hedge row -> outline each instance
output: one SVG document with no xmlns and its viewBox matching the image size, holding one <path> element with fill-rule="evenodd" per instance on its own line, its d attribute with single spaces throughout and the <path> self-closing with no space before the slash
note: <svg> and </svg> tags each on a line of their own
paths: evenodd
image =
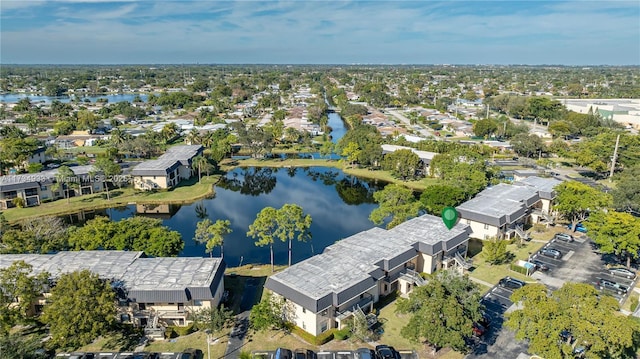
<svg viewBox="0 0 640 359">
<path fill-rule="evenodd" d="M 293 333 L 300 337 L 304 340 L 311 344 L 316 345 L 322 345 L 334 339 L 334 334 L 336 331 L 336 329 L 331 329 L 317 336 L 313 336 L 313 335 L 296 326 L 292 327 L 292 333 Z"/>
</svg>

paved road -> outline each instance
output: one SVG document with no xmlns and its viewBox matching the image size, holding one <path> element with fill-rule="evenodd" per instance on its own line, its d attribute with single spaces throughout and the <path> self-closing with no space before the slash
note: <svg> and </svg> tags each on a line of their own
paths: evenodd
<svg viewBox="0 0 640 359">
<path fill-rule="evenodd" d="M 398 119 L 407 126 L 408 129 L 412 129 L 417 131 L 426 138 L 432 138 L 436 140 L 443 140 L 436 136 L 430 131 L 426 129 L 420 125 L 411 125 L 411 120 L 395 110 L 384 110 L 388 113 Z M 418 129 L 414 126 L 421 127 Z"/>
<path fill-rule="evenodd" d="M 258 289 L 259 279 L 255 278 L 249 278 L 246 282 L 241 301 L 240 308 L 241 313 L 236 316 L 234 326 L 231 331 L 225 354 L 225 358 L 229 358 L 233 359 L 238 358 L 241 350 L 244 345 L 244 341 L 249 327 L 249 314 L 256 298 L 256 294 Z"/>
</svg>

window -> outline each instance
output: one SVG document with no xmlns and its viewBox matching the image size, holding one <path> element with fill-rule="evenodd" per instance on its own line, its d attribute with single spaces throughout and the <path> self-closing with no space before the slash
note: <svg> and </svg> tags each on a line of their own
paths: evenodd
<svg viewBox="0 0 640 359">
<path fill-rule="evenodd" d="M 46 191 L 47 190 L 47 186 L 41 186 L 40 190 L 41 188 L 41 191 Z"/>
<path fill-rule="evenodd" d="M 384 287 L 384 292 L 387 292 L 388 290 L 388 286 L 385 282 Z"/>
<path fill-rule="evenodd" d="M 360 294 L 360 299 L 363 299 L 364 297 L 364 293 Z"/>
<path fill-rule="evenodd" d="M 489 225 L 488 224 L 484 224 L 484 229 L 487 230 L 489 229 Z"/>
<path fill-rule="evenodd" d="M 302 313 L 306 313 L 306 308 L 303 307 L 302 309 Z"/>
<path fill-rule="evenodd" d="M 302 328 L 306 330 L 306 325 L 303 321 L 302 324 Z"/>
<path fill-rule="evenodd" d="M 470 225 L 471 223 L 471 222 L 468 218 L 466 221 L 466 224 Z"/>
<path fill-rule="evenodd" d="M 139 310 L 145 310 L 146 308 L 146 307 L 145 303 L 139 303 L 138 306 Z"/>
<path fill-rule="evenodd" d="M 321 324 L 321 328 L 320 332 L 324 332 L 328 329 L 328 325 L 327 322 L 325 322 Z M 336 325 L 336 329 L 338 325 L 338 324 L 337 322 Z"/>
</svg>

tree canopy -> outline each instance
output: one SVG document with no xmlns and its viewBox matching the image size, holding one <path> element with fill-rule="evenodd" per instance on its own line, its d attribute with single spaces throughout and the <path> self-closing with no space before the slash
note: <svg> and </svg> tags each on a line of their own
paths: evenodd
<svg viewBox="0 0 640 359">
<path fill-rule="evenodd" d="M 98 216 L 86 222 L 84 226 L 70 228 L 68 241 L 71 249 L 76 250 L 90 250 L 99 249 L 143 251 L 148 255 L 158 257 L 175 256 L 185 247 L 179 232 L 171 230 L 162 224 L 161 220 L 142 217 L 133 217 L 114 222 L 105 217 Z"/>
<path fill-rule="evenodd" d="M 44 287 L 48 283 L 49 275 L 45 272 L 35 275 L 32 274 L 32 266 L 22 261 L 16 261 L 8 267 L 0 269 L 0 336 L 7 335 L 12 327 L 17 324 L 26 324 L 31 317 L 30 310 L 34 300 L 41 294 Z M 14 299 L 18 299 L 17 303 Z"/>
<path fill-rule="evenodd" d="M 390 171 L 392 175 L 405 181 L 409 179 L 415 178 L 420 166 L 420 160 L 419 156 L 409 149 L 401 149 L 385 155 L 382 161 L 382 168 L 385 170 Z"/>
<path fill-rule="evenodd" d="M 115 294 L 109 282 L 101 279 L 96 275 L 87 270 L 60 275 L 47 300 L 41 319 L 45 324 L 49 325 L 51 338 L 50 343 L 55 346 L 65 348 L 76 348 L 90 343 L 100 336 L 106 334 L 112 329 L 116 319 L 116 309 Z"/>
<path fill-rule="evenodd" d="M 295 204 L 286 204 L 278 210 L 272 207 L 265 207 L 258 213 L 253 223 L 249 227 L 248 236 L 259 239 L 254 243 L 258 246 L 262 246 L 269 245 L 272 270 L 274 270 L 273 245 L 274 239 L 279 239 L 284 242 L 289 241 L 289 265 L 291 265 L 292 241 L 294 238 L 300 241 L 305 241 L 311 238 L 311 234 L 309 230 L 312 220 L 310 215 L 304 213 L 302 207 Z"/>
<path fill-rule="evenodd" d="M 516 331 L 516 338 L 529 340 L 529 349 L 534 353 L 549 359 L 574 358 L 573 349 L 577 345 L 586 347 L 585 358 L 633 358 L 639 346 L 640 325 L 634 320 L 620 313 L 618 303 L 615 298 L 600 293 L 590 284 L 569 282 L 551 293 L 543 284 L 530 284 L 512 293 L 511 300 L 515 303 L 520 303 L 521 307 L 510 314 L 506 322 L 506 326 Z"/>
<path fill-rule="evenodd" d="M 572 230 L 575 230 L 576 225 L 586 220 L 590 212 L 610 206 L 612 202 L 611 196 L 587 185 L 576 181 L 566 181 L 555 187 L 557 194 L 554 207 L 559 212 L 565 217 L 571 221 L 572 226 Z"/>
<path fill-rule="evenodd" d="M 206 249 L 205 251 L 211 255 L 214 247 L 221 246 L 221 257 L 224 257 L 223 245 L 224 241 L 224 236 L 231 233 L 232 231 L 230 227 L 231 224 L 229 220 L 218 220 L 214 223 L 210 219 L 206 218 L 197 223 L 194 236 L 194 240 L 201 243 L 205 243 Z"/>
<path fill-rule="evenodd" d="M 468 352 L 466 340 L 472 336 L 473 323 L 479 321 L 482 317 L 481 294 L 477 285 L 469 280 L 467 276 L 460 276 L 444 269 L 429 277 L 427 285 L 415 287 L 407 299 L 398 299 L 396 312 L 402 314 L 408 314 L 410 317 L 400 332 L 403 336 L 415 342 L 426 342 L 438 348 L 449 347 L 460 352 Z"/>
<path fill-rule="evenodd" d="M 632 258 L 638 258 L 640 247 L 640 219 L 628 213 L 622 213 L 614 211 L 603 212 L 602 210 L 591 214 L 585 223 L 589 231 L 589 235 L 595 242 L 599 246 L 602 253 L 612 253 L 627 260 L 627 267 L 630 267 Z"/>
<path fill-rule="evenodd" d="M 388 184 L 384 189 L 373 194 L 375 201 L 380 205 L 370 213 L 369 219 L 374 223 L 378 225 L 382 224 L 385 220 L 390 219 L 387 225 L 387 229 L 393 228 L 407 220 L 417 216 L 422 208 L 421 203 L 417 201 L 412 191 L 405 187 L 395 184 Z"/>
<path fill-rule="evenodd" d="M 420 197 L 420 200 L 428 212 L 433 215 L 440 215 L 442 211 L 445 207 L 454 207 L 462 203 L 466 199 L 467 195 L 461 188 L 443 184 L 441 185 L 433 185 L 426 188 L 422 193 Z"/>
</svg>

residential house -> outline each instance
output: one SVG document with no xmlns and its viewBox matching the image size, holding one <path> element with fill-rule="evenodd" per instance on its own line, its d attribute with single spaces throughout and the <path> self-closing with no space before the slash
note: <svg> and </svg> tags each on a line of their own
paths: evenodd
<svg viewBox="0 0 640 359">
<path fill-rule="evenodd" d="M 421 166 L 421 170 L 423 174 L 427 174 L 429 169 L 430 163 L 437 154 L 437 153 L 419 150 L 409 147 L 395 145 L 383 144 L 381 146 L 383 155 L 394 152 L 400 150 L 410 150 L 414 153 L 420 158 Z"/>
<path fill-rule="evenodd" d="M 163 189 L 172 188 L 178 185 L 180 181 L 191 178 L 196 173 L 191 163 L 195 157 L 203 153 L 204 147 L 200 145 L 182 145 L 169 148 L 166 152 L 157 159 L 143 162 L 133 168 L 130 174 L 133 176 L 134 188 L 144 190 Z"/>
<path fill-rule="evenodd" d="M 432 273 L 437 270 L 458 267 L 469 268 L 469 263 L 465 260 L 470 230 L 470 226 L 461 223 L 449 230 L 444 225 L 440 217 L 424 215 L 405 222 L 389 230 L 376 227 L 341 240 L 326 248 L 323 253 L 302 261 L 268 278 L 265 287 L 286 300 L 287 317 L 296 325 L 312 335 L 318 335 L 332 328 L 343 328 L 345 320 L 358 313 L 364 313 L 371 310 L 373 305 L 382 296 L 398 291 L 403 295 L 410 293 L 414 286 L 425 284 L 420 273 Z"/>
<path fill-rule="evenodd" d="M 88 270 L 109 281 L 117 291 L 119 304 L 119 319 L 124 322 L 130 322 L 137 326 L 150 328 L 171 325 L 185 326 L 193 321 L 193 313 L 198 310 L 217 306 L 221 301 L 224 291 L 224 280 L 225 262 L 220 258 L 194 258 L 180 257 L 146 258 L 144 252 L 95 250 L 97 251 L 77 251 L 59 252 L 55 254 L 8 254 L 0 255 L 0 268 L 6 268 L 16 261 L 23 261 L 33 267 L 32 273 L 48 272 L 54 279 L 63 274 L 81 270 Z M 37 312 L 41 310 L 47 293 L 34 304 L 33 310 Z"/>
<path fill-rule="evenodd" d="M 462 222 L 468 224 L 471 228 L 471 237 L 479 239 L 497 238 L 510 239 L 516 236 L 527 239 L 527 235 L 523 227 L 528 224 L 553 221 L 551 205 L 556 192 L 552 189 L 562 181 L 554 179 L 547 179 L 533 176 L 512 184 L 501 183 L 485 189 L 473 198 L 457 207 Z"/>
</svg>

